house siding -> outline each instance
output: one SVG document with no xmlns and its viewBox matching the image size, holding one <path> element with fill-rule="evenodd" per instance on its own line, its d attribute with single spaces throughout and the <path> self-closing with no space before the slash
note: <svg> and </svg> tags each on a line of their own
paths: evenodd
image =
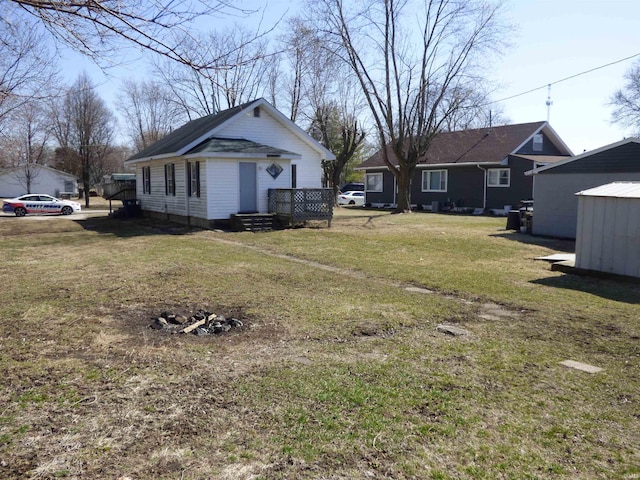
<svg viewBox="0 0 640 480">
<path fill-rule="evenodd" d="M 640 144 L 634 142 L 629 143 L 597 153 L 584 158 L 555 167 L 550 170 L 541 172 L 539 176 L 546 176 L 556 174 L 599 173 L 609 173 L 613 172 L 618 173 L 640 171 Z"/>
<path fill-rule="evenodd" d="M 534 182 L 535 195 L 534 200 L 534 213 L 532 229 L 532 234 L 568 238 L 576 238 L 576 231 L 578 208 L 578 199 L 574 193 L 616 181 L 640 181 L 640 172 L 630 173 L 591 173 L 557 174 L 555 169 L 535 175 Z"/>
<path fill-rule="evenodd" d="M 46 194 L 58 197 L 61 192 L 76 194 L 78 193 L 77 180 L 74 176 L 63 172 L 48 168 L 40 167 L 35 165 L 31 167 L 34 171 L 31 178 L 30 192 L 26 189 L 26 177 L 23 168 L 20 167 L 0 173 L 0 198 L 11 198 L 30 193 L 37 193 Z M 72 189 L 68 192 L 65 188 L 65 182 L 72 182 Z"/>
<path fill-rule="evenodd" d="M 252 109 L 239 115 L 217 132 L 215 136 L 233 138 L 244 138 L 280 149 L 296 153 L 302 156 L 293 161 L 297 166 L 297 188 L 322 188 L 322 180 L 321 155 L 287 127 L 281 123 L 265 109 L 261 108 L 260 117 L 254 117 Z M 273 158 L 277 163 L 283 159 Z M 290 188 L 290 185 L 281 188 Z M 290 170 L 288 176 L 290 177 Z"/>
<path fill-rule="evenodd" d="M 228 219 L 231 215 L 237 213 L 240 205 L 239 186 L 239 163 L 254 161 L 249 159 L 233 159 L 221 160 L 207 160 L 206 184 L 210 186 L 207 198 L 208 214 L 207 219 L 212 220 Z M 264 213 L 268 212 L 268 190 L 278 188 L 290 188 L 290 163 L 282 159 L 256 160 L 257 190 L 257 206 L 259 212 Z M 284 170 L 276 179 L 272 178 L 267 169 L 275 160 Z"/>
<path fill-rule="evenodd" d="M 542 150 L 534 150 L 533 145 L 533 138 L 530 139 L 521 147 L 514 153 L 525 155 L 565 155 L 568 153 L 563 150 L 558 149 L 551 141 L 546 134 L 542 133 L 543 137 L 543 146 Z"/>
</svg>

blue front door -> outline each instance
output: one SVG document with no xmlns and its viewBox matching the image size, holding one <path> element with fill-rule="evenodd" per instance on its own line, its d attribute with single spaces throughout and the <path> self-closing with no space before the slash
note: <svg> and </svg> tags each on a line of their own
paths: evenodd
<svg viewBox="0 0 640 480">
<path fill-rule="evenodd" d="M 239 213 L 257 213 L 257 190 L 256 167 L 256 162 L 239 162 L 239 186 L 240 204 Z"/>
</svg>

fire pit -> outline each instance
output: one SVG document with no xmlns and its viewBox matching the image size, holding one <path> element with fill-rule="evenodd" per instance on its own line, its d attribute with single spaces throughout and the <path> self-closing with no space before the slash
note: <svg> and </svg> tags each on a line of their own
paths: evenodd
<svg viewBox="0 0 640 480">
<path fill-rule="evenodd" d="M 157 317 L 153 317 L 154 321 L 149 326 L 149 328 L 166 331 L 169 333 L 181 333 L 185 334 L 189 333 L 202 336 L 209 335 L 220 335 L 228 332 L 234 329 L 239 329 L 243 327 L 243 322 L 233 317 L 227 318 L 223 315 L 210 312 L 203 310 L 199 310 L 189 317 L 171 312 L 163 312 Z"/>
</svg>

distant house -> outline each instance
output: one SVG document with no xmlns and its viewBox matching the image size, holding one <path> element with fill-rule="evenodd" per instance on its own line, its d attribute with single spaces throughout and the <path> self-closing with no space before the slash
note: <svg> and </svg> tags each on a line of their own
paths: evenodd
<svg viewBox="0 0 640 480">
<path fill-rule="evenodd" d="M 503 211 L 505 206 L 516 206 L 519 201 L 533 198 L 533 180 L 524 173 L 538 166 L 561 161 L 571 156 L 572 152 L 546 121 L 451 132 L 441 132 L 434 139 L 427 152 L 419 161 L 412 182 L 411 203 L 419 208 L 459 208 Z M 366 202 L 374 206 L 395 206 L 397 193 L 395 178 L 384 163 L 382 151 L 378 151 L 357 168 L 366 172 Z M 393 165 L 398 163 L 395 157 L 390 153 Z"/>
<path fill-rule="evenodd" d="M 78 194 L 77 176 L 46 166 L 35 164 L 31 164 L 28 166 L 21 166 L 3 170 L 0 170 L 0 198 L 14 198 L 28 193 L 47 194 L 55 197 L 59 197 L 65 194 L 69 196 L 74 196 Z"/>
<path fill-rule="evenodd" d="M 268 211 L 268 191 L 272 189 L 293 188 L 321 188 L 322 160 L 335 159 L 334 155 L 265 100 L 258 99 L 224 111 L 189 122 L 139 153 L 126 160 L 125 164 L 134 166 L 136 173 L 136 194 L 143 212 L 153 216 L 160 216 L 175 221 L 208 227 L 239 213 L 264 213 Z"/>
<path fill-rule="evenodd" d="M 576 156 L 557 163 L 533 169 L 526 174 L 534 180 L 534 214 L 532 228 L 532 234 L 569 238 L 576 238 L 576 231 L 578 208 L 578 200 L 575 193 L 617 181 L 640 181 L 640 139 L 630 138 Z"/>
</svg>

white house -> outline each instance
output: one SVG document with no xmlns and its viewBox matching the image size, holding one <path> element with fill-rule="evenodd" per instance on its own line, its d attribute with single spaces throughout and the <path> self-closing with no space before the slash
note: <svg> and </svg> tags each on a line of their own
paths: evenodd
<svg viewBox="0 0 640 480">
<path fill-rule="evenodd" d="M 63 194 L 78 195 L 77 177 L 71 174 L 54 169 L 46 166 L 35 164 L 30 164 L 27 166 L 20 166 L 4 170 L 0 170 L 0 198 L 14 198 L 28 193 L 45 194 L 59 197 Z"/>
<path fill-rule="evenodd" d="M 265 100 L 258 99 L 218 113 L 190 121 L 149 147 L 126 160 L 125 164 L 135 166 L 137 197 L 144 214 L 159 216 L 175 221 L 208 227 L 239 213 L 266 213 L 268 209 L 268 190 L 279 188 L 320 188 L 322 176 L 321 161 L 335 159 L 334 155 Z"/>
</svg>

